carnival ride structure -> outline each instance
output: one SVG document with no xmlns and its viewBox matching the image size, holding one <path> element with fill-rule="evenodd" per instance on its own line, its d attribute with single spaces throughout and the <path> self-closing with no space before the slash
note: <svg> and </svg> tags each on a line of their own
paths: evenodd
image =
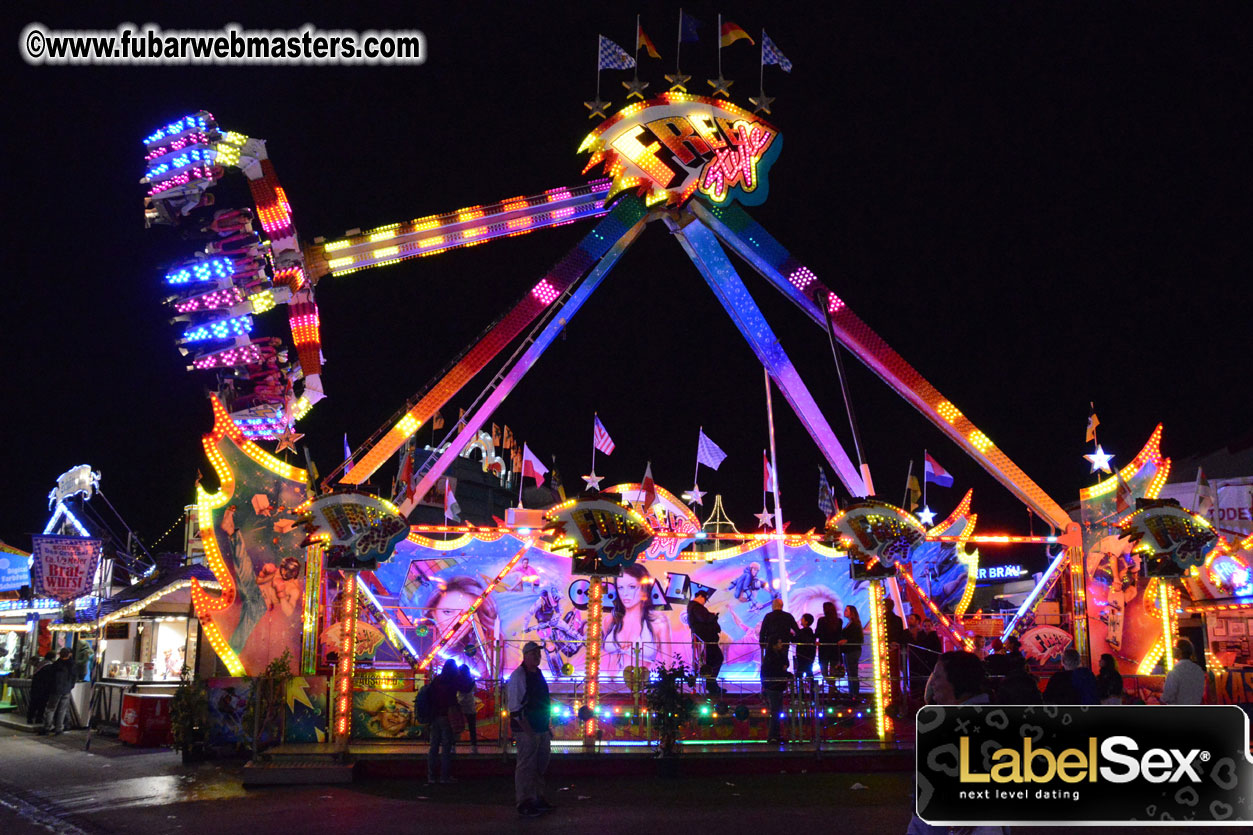
<svg viewBox="0 0 1253 835">
<path fill-rule="evenodd" d="M 952 617 L 940 610 L 910 572 L 908 555 L 887 575 L 869 580 L 876 731 L 881 740 L 893 734 L 885 709 L 887 669 L 882 587 L 900 583 L 909 599 L 932 612 L 953 642 L 970 647 L 973 637 L 960 623 L 973 591 L 978 555 L 967 546 L 1028 542 L 1057 548 L 1047 570 L 1004 634 L 1018 630 L 1058 581 L 1067 584 L 1077 645 L 1086 652 L 1084 544 L 1079 525 L 966 416 L 885 342 L 806 266 L 745 210 L 766 199 L 769 169 L 781 150 L 782 137 L 773 124 L 727 101 L 672 92 L 625 107 L 591 131 L 578 150 L 591 154 L 584 173 L 603 165 L 607 178 L 384 226 L 300 247 L 287 200 L 261 141 L 223 130 L 204 112 L 173 122 L 147 138 L 148 219 L 180 225 L 205 213 L 205 193 L 227 166 L 239 167 L 248 178 L 266 241 L 252 231 L 250 212 L 218 213 L 209 225 L 217 235 L 199 256 L 167 274 L 166 283 L 180 291 L 169 301 L 189 325 L 179 342 L 198 347 L 191 368 L 218 373 L 214 428 L 204 445 L 223 483 L 215 496 L 198 487 L 201 529 L 216 532 L 206 540 L 206 556 L 223 589 L 216 597 L 197 587 L 194 598 L 212 644 L 234 674 L 246 669 L 212 615 L 234 603 L 233 570 L 216 544 L 233 488 L 227 442 L 261 467 L 313 493 L 309 475 L 262 450 L 252 439 L 280 438 L 276 453 L 293 446 L 293 425 L 322 395 L 320 337 L 313 292 L 316 281 L 584 220 L 596 220 L 593 228 L 469 346 L 322 482 L 323 488 L 358 489 L 480 374 L 506 355 L 485 387 L 420 467 L 398 511 L 406 517 L 443 477 L 454 459 L 483 436 L 485 424 L 647 227 L 658 222 L 677 240 L 846 488 L 855 499 L 871 496 L 869 467 L 853 463 L 727 254 L 729 248 L 1051 527 L 1044 536 L 976 535 L 969 492 L 946 521 L 927 529 L 921 547 L 952 543 L 970 576 Z M 531 522 L 485 528 L 467 525 L 414 526 L 405 544 L 408 561 L 436 560 L 471 543 L 505 542 L 509 555 L 465 607 L 420 650 L 411 638 L 420 627 L 397 601 L 408 578 L 399 561 L 345 579 L 340 616 L 352 623 L 359 603 L 374 618 L 405 665 L 424 673 L 477 626 L 475 614 L 529 555 L 549 553 Z M 781 574 L 777 594 L 788 595 L 786 549 L 805 548 L 825 561 L 844 557 L 846 542 L 825 533 L 707 534 L 680 501 L 643 507 L 638 484 L 612 488 L 644 512 L 655 537 L 653 559 L 721 561 L 755 548 L 768 568 Z M 317 546 L 308 547 L 300 622 L 302 668 L 314 671 L 318 628 L 333 621 Z M 1141 454 L 1114 477 L 1084 492 L 1084 502 L 1108 499 L 1123 483 L 1140 496 L 1155 497 L 1170 464 L 1157 453 L 1160 427 Z M 288 362 L 280 345 L 251 337 L 252 316 L 285 302 L 298 363 Z M 355 658 L 351 629 L 344 629 L 336 686 L 340 696 L 350 690 Z M 710 553 L 691 550 L 693 543 L 713 538 L 738 541 L 740 545 Z M 348 733 L 341 706 L 335 729 Z M 233 384 L 242 380 L 250 387 L 243 397 Z M 603 585 L 593 581 L 590 596 L 600 597 Z"/>
</svg>

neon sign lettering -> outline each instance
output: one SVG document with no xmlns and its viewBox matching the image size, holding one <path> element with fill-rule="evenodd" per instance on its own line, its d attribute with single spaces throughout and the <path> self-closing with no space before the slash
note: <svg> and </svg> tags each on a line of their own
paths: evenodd
<svg viewBox="0 0 1253 835">
<path fill-rule="evenodd" d="M 715 150 L 715 159 L 706 166 L 700 185 L 700 190 L 716 202 L 724 202 L 728 188 L 740 185 L 746 193 L 754 191 L 757 185 L 756 168 L 763 152 L 773 139 L 772 135 L 758 127 L 743 123 L 737 123 L 732 147 Z"/>
</svg>

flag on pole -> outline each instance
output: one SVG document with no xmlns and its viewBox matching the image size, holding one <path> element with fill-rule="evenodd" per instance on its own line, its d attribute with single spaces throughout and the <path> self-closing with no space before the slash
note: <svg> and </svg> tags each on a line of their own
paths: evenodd
<svg viewBox="0 0 1253 835">
<path fill-rule="evenodd" d="M 352 470 L 354 466 L 351 449 L 348 442 L 346 433 L 344 433 L 343 438 L 344 456 L 345 464 L 344 469 L 346 472 Z"/>
<path fill-rule="evenodd" d="M 494 447 L 500 447 L 502 443 L 502 435 L 500 427 L 493 422 L 491 425 L 491 432 L 493 444 Z"/>
<path fill-rule="evenodd" d="M 925 481 L 935 484 L 941 487 L 951 487 L 953 484 L 953 477 L 943 468 L 928 454 L 924 453 L 925 460 L 924 471 L 924 475 Z"/>
<path fill-rule="evenodd" d="M 438 430 L 443 428 L 445 424 L 445 420 L 440 411 L 437 411 L 432 418 L 432 430 Z"/>
<path fill-rule="evenodd" d="M 698 463 L 717 470 L 727 455 L 719 446 L 706 436 L 702 428 L 699 432 L 698 439 L 698 448 L 697 459 Z"/>
<path fill-rule="evenodd" d="M 460 521 L 460 514 L 461 510 L 454 494 L 454 488 L 450 480 L 445 479 L 444 513 L 444 517 L 449 520 Z"/>
<path fill-rule="evenodd" d="M 561 501 L 566 502 L 567 498 L 562 481 L 557 468 L 555 454 L 552 458 L 553 465 L 551 470 L 552 476 L 552 486 L 557 492 Z"/>
<path fill-rule="evenodd" d="M 641 485 L 643 492 L 643 500 L 644 512 L 648 512 L 656 501 L 657 496 L 655 483 L 651 471 L 651 462 L 649 461 L 646 466 L 646 470 Z"/>
<path fill-rule="evenodd" d="M 598 50 L 598 69 L 629 69 L 636 66 L 636 60 L 620 46 L 604 36 L 600 34 Z"/>
<path fill-rule="evenodd" d="M 412 440 L 405 445 L 401 465 L 398 472 L 396 487 L 394 494 L 393 503 L 399 505 L 407 498 L 410 490 L 410 484 L 413 474 L 413 445 Z"/>
<path fill-rule="evenodd" d="M 1095 411 L 1093 402 L 1090 402 L 1090 411 L 1086 431 L 1085 442 L 1096 442 L 1096 430 L 1100 423 L 1099 419 Z"/>
<path fill-rule="evenodd" d="M 650 58 L 659 59 L 661 58 L 653 42 L 646 34 L 641 26 L 637 25 L 637 43 L 636 47 L 637 52 L 641 47 L 645 49 Z"/>
<path fill-rule="evenodd" d="M 1216 504 L 1216 496 L 1204 473 L 1202 468 L 1198 467 L 1194 504 L 1194 512 L 1203 517 L 1209 519 Z"/>
<path fill-rule="evenodd" d="M 680 10 L 680 35 L 679 42 L 699 42 L 699 37 L 698 32 L 702 25 L 698 19 Z"/>
<path fill-rule="evenodd" d="M 832 489 L 823 468 L 819 465 L 818 505 L 820 510 L 824 515 L 824 518 L 828 518 L 835 514 L 836 509 Z"/>
<path fill-rule="evenodd" d="M 791 73 L 792 68 L 792 63 L 778 48 L 767 34 L 762 30 L 762 61 L 763 65 L 778 65 L 783 71 Z"/>
<path fill-rule="evenodd" d="M 515 440 L 511 429 L 506 424 L 503 428 L 503 446 L 506 448 L 516 448 Z"/>
<path fill-rule="evenodd" d="M 511 471 L 514 473 L 521 473 L 523 467 L 522 454 L 520 450 L 515 447 L 511 448 Z"/>
<path fill-rule="evenodd" d="M 530 451 L 528 446 L 524 442 L 521 464 L 523 478 L 530 477 L 534 478 L 537 485 L 541 484 L 548 470 L 534 453 Z"/>
<path fill-rule="evenodd" d="M 594 413 L 594 430 L 593 432 L 595 449 L 606 454 L 612 454 L 615 448 L 614 442 L 598 417 Z"/>
<path fill-rule="evenodd" d="M 769 493 L 776 492 L 777 486 L 775 481 L 773 469 L 765 452 L 763 450 L 763 493 Z"/>
<path fill-rule="evenodd" d="M 751 45 L 756 43 L 747 32 L 733 22 L 726 22 L 722 24 L 720 36 L 720 47 L 726 47 L 741 39 L 748 39 Z"/>
<path fill-rule="evenodd" d="M 922 492 L 920 484 L 917 478 L 911 472 L 907 479 L 907 491 L 909 498 L 909 509 L 911 512 L 919 507 Z"/>
</svg>

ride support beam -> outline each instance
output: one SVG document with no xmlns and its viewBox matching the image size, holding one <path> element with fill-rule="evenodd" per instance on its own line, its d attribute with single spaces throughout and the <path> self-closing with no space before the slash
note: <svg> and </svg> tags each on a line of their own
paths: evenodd
<svg viewBox="0 0 1253 835">
<path fill-rule="evenodd" d="M 867 491 L 859 469 L 848 457 L 819 407 L 711 230 L 689 216 L 691 221 L 685 224 L 666 218 L 669 227 L 770 375 L 850 494 L 857 497 L 864 497 Z"/>
<path fill-rule="evenodd" d="M 711 208 L 698 200 L 690 201 L 690 210 L 724 242 L 824 329 L 829 314 L 833 334 L 840 343 L 943 432 L 1012 493 L 1054 528 L 1064 531 L 1072 524 L 1068 514 L 964 415 L 821 282 L 813 272 L 794 257 L 738 205 Z M 820 288 L 827 291 L 828 311 L 824 311 L 813 301 L 814 290 Z"/>
</svg>

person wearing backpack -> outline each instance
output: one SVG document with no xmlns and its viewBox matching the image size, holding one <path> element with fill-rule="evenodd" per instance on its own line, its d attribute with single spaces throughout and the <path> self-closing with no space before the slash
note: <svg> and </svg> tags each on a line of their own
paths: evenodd
<svg viewBox="0 0 1253 835">
<path fill-rule="evenodd" d="M 549 724 L 550 700 L 548 685 L 540 667 L 542 651 L 541 645 L 531 640 L 523 646 L 523 662 L 509 677 L 506 687 L 507 706 L 511 717 L 511 727 L 517 744 L 517 759 L 515 775 L 515 798 L 519 814 L 528 817 L 537 817 L 555 808 L 544 799 L 544 777 L 550 758 L 552 737 Z"/>
<path fill-rule="evenodd" d="M 451 766 L 456 740 L 451 721 L 450 711 L 461 712 L 457 701 L 458 679 L 458 668 L 455 661 L 448 659 L 438 676 L 423 689 L 429 688 L 426 708 L 430 717 L 430 744 L 428 752 L 428 772 L 427 785 L 455 783 L 451 775 Z M 419 705 L 420 715 L 423 706 Z"/>
</svg>

